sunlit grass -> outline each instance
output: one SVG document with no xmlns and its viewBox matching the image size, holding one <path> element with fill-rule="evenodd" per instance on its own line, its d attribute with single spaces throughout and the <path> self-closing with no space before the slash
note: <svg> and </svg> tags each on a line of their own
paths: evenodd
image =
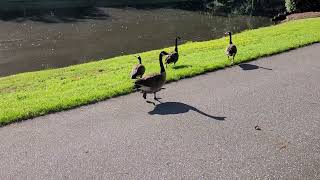
<svg viewBox="0 0 320 180">
<path fill-rule="evenodd" d="M 133 91 L 133 81 L 129 78 L 129 74 L 133 65 L 137 63 L 136 58 L 132 55 L 128 55 L 100 61 L 58 69 L 26 73 L 0 78 L 0 125 L 4 125 L 16 121 L 35 117 L 47 114 L 51 112 L 55 112 L 107 99 L 113 97 L 129 93 Z M 320 18 L 309 19 L 294 21 L 279 25 L 247 31 L 234 35 L 234 42 L 238 48 L 238 54 L 235 61 L 237 63 L 252 60 L 261 57 L 285 51 L 320 41 Z M 180 46 L 180 59 L 175 69 L 170 66 L 167 70 L 167 80 L 171 81 L 193 76 L 224 67 L 229 66 L 229 62 L 224 54 L 224 51 L 228 41 L 224 36 L 223 38 L 215 40 L 203 42 L 192 42 Z M 162 49 L 158 50 L 140 53 L 148 72 L 159 72 L 158 55 Z M 172 48 L 166 48 L 163 50 L 171 50 Z"/>
</svg>

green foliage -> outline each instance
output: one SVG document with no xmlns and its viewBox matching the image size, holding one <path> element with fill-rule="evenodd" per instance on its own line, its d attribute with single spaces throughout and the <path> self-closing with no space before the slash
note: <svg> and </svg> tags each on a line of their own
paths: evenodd
<svg viewBox="0 0 320 180">
<path fill-rule="evenodd" d="M 133 55 L 127 55 L 101 61 L 72 66 L 65 68 L 26 73 L 0 78 L 0 125 L 4 125 L 16 121 L 35 117 L 54 112 L 60 111 L 103 100 L 113 97 L 133 92 L 133 82 L 129 76 L 132 66 L 138 62 Z M 239 51 L 234 63 L 243 62 L 300 47 L 311 43 L 320 42 L 320 18 L 314 18 L 289 22 L 284 24 L 247 31 L 234 35 L 234 42 L 238 47 Z M 171 66 L 167 68 L 167 81 L 172 81 L 201 74 L 213 70 L 230 66 L 230 61 L 228 61 L 224 53 L 225 48 L 228 43 L 228 39 L 224 37 L 219 39 L 203 42 L 192 42 L 180 46 L 180 59 L 177 66 L 182 65 L 183 68 L 173 69 Z M 138 54 L 143 58 L 143 62 L 147 69 L 147 73 L 159 71 L 158 55 L 162 49 L 161 49 Z M 173 47 L 163 49 L 168 51 L 173 49 Z"/>
<path fill-rule="evenodd" d="M 285 2 L 286 8 L 288 12 L 299 12 L 312 11 L 316 11 L 320 10 L 320 0 L 285 0 Z"/>
<path fill-rule="evenodd" d="M 208 7 L 216 12 L 224 12 L 226 13 L 231 12 L 237 14 L 251 14 L 253 13 L 258 14 L 272 12 L 270 13 L 278 12 L 279 10 L 284 8 L 284 4 L 282 0 L 208 0 L 204 2 L 207 4 L 207 8 Z"/>
<path fill-rule="evenodd" d="M 296 1 L 294 0 L 285 0 L 285 4 L 287 12 L 292 12 L 296 11 Z"/>
<path fill-rule="evenodd" d="M 319 11 L 320 9 L 320 0 L 299 0 L 298 4 L 298 8 L 302 9 L 300 10 L 303 11 Z"/>
</svg>

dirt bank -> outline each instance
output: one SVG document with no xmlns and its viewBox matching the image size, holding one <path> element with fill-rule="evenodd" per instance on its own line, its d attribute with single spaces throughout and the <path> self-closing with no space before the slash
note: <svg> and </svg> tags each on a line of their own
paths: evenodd
<svg viewBox="0 0 320 180">
<path fill-rule="evenodd" d="M 291 14 L 286 17 L 286 21 L 285 19 L 284 22 L 293 20 L 302 19 L 309 18 L 320 17 L 320 12 L 306 12 L 302 13 L 299 13 Z"/>
</svg>

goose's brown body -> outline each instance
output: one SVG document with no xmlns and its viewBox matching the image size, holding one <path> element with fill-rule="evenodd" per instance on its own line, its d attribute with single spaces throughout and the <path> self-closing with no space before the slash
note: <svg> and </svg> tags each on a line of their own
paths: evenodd
<svg viewBox="0 0 320 180">
<path fill-rule="evenodd" d="M 226 51 L 226 55 L 229 56 L 234 57 L 237 53 L 237 47 L 233 44 L 229 44 L 229 46 L 227 46 Z"/>
<path fill-rule="evenodd" d="M 138 77 L 142 78 L 143 74 L 145 73 L 145 69 L 144 64 L 143 66 L 141 62 L 141 58 L 139 55 L 138 60 L 139 58 L 139 64 L 133 67 L 131 74 L 131 78 L 134 79 L 136 79 Z"/>
<path fill-rule="evenodd" d="M 178 52 L 171 52 L 167 57 L 165 61 L 166 66 L 168 64 L 172 64 L 173 63 L 174 64 L 178 61 L 179 57 L 179 56 Z"/>
<path fill-rule="evenodd" d="M 166 79 L 166 72 L 162 72 L 164 73 L 156 73 L 150 74 L 148 75 L 143 77 L 143 78 L 139 79 L 134 83 L 139 86 L 140 86 L 140 90 L 146 93 L 154 93 L 159 91 L 165 83 Z"/>
</svg>

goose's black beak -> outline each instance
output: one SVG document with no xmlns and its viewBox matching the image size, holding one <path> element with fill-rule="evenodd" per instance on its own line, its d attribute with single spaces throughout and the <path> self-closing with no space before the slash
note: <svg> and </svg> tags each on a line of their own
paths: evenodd
<svg viewBox="0 0 320 180">
<path fill-rule="evenodd" d="M 134 55 L 135 58 L 141 59 L 141 56 L 139 55 L 135 56 L 137 55 Z"/>
</svg>

